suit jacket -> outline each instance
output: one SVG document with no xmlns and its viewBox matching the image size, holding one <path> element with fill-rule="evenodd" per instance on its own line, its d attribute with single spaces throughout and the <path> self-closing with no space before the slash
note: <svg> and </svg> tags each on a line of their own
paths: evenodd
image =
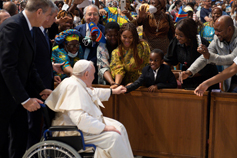
<svg viewBox="0 0 237 158">
<path fill-rule="evenodd" d="M 156 80 L 154 80 L 154 74 L 152 69 L 149 65 L 144 67 L 142 71 L 142 75 L 136 81 L 130 85 L 125 88 L 127 88 L 127 92 L 130 92 L 138 88 L 143 85 L 147 87 L 149 87 L 152 85 L 157 85 L 158 89 L 169 88 L 176 88 L 177 86 L 177 82 L 173 73 L 168 65 L 161 64 L 161 65 L 157 73 Z"/>
<path fill-rule="evenodd" d="M 96 65 L 97 60 L 96 56 L 97 52 L 97 48 L 99 44 L 97 41 L 94 47 L 90 47 L 90 52 L 88 56 L 88 60 L 93 61 Z M 80 32 L 82 39 L 81 37 L 80 42 L 86 35 L 86 24 L 81 24 L 83 25 L 80 25 L 74 28 Z M 98 25 L 97 25 L 100 30 L 101 30 L 103 34 L 105 33 L 105 29 L 104 26 L 98 23 Z M 81 41 L 81 45 L 82 47 L 84 53 L 86 48 L 87 48 Z"/>
<path fill-rule="evenodd" d="M 21 103 L 27 100 L 29 96 L 26 90 L 27 84 L 28 86 L 30 82 L 35 87 L 39 93 L 46 88 L 45 87 L 42 82 L 37 72 L 33 63 L 35 56 L 36 51 L 34 41 L 35 41 L 32 37 L 26 20 L 23 14 L 19 12 L 19 14 L 13 16 L 5 20 L 0 26 L 0 88 L 0 115 L 6 112 L 6 109 L 11 110 Z"/>
<path fill-rule="evenodd" d="M 44 34 L 41 30 L 40 28 L 34 28 L 35 41 L 36 47 L 36 52 L 34 61 L 35 67 L 40 77 L 43 82 L 44 86 L 48 89 L 52 89 L 53 91 L 53 71 L 51 59 L 52 53 L 52 44 L 48 37 L 49 47 Z M 29 93 L 30 97 L 36 97 L 40 99 L 40 97 L 38 93 L 33 87 L 33 85 L 31 86 L 29 86 Z"/>
<path fill-rule="evenodd" d="M 74 28 L 79 31 L 81 35 L 80 40 L 81 45 L 84 53 L 86 48 L 90 48 L 90 52 L 87 59 L 88 60 L 92 61 L 94 64 L 95 69 L 96 71 L 95 76 L 95 80 L 94 78 L 93 84 L 97 84 L 98 82 L 98 74 L 97 59 L 97 48 L 99 44 L 99 42 L 95 42 L 97 43 L 92 47 L 87 47 L 83 44 L 82 40 L 86 35 L 86 24 L 81 24 L 83 25 L 80 25 Z M 102 25 L 98 23 L 97 25 L 100 30 L 101 30 L 104 35 L 105 32 L 105 27 Z"/>
</svg>

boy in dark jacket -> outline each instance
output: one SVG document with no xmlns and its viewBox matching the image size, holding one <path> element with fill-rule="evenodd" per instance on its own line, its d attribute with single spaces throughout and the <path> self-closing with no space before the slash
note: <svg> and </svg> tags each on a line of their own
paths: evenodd
<svg viewBox="0 0 237 158">
<path fill-rule="evenodd" d="M 153 92 L 157 90 L 157 89 L 170 88 L 176 88 L 177 86 L 177 82 L 173 73 L 168 65 L 163 64 L 164 59 L 163 61 L 164 54 L 162 50 L 158 49 L 154 49 L 150 54 L 150 58 L 149 65 L 144 67 L 142 71 L 142 75 L 133 83 L 125 87 L 127 88 L 127 93 L 137 89 L 138 88 L 143 85 L 147 87 L 149 92 Z"/>
</svg>

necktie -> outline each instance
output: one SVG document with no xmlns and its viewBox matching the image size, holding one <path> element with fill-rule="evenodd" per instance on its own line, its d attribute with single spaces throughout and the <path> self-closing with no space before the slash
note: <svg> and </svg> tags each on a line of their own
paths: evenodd
<svg viewBox="0 0 237 158">
<path fill-rule="evenodd" d="M 34 39 L 34 36 L 33 27 L 30 31 L 32 39 L 33 37 Z"/>
</svg>

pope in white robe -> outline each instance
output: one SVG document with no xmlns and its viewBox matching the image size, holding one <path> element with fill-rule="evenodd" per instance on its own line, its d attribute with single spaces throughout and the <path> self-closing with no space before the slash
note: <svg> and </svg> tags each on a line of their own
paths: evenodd
<svg viewBox="0 0 237 158">
<path fill-rule="evenodd" d="M 118 94 L 126 92 L 126 87 L 120 86 L 115 89 L 103 88 L 91 88 L 94 77 L 95 69 L 91 61 L 84 60 L 80 60 L 73 66 L 73 75 L 70 77 L 63 80 L 58 86 L 50 95 L 44 103 L 51 109 L 56 112 L 56 116 L 52 123 L 53 126 L 64 125 L 75 125 L 83 132 L 86 145 L 87 144 L 92 144 L 96 145 L 95 158 L 133 158 L 133 155 L 129 141 L 125 127 L 119 122 L 110 118 L 104 117 L 100 109 L 100 106 L 104 108 L 104 107 L 101 101 L 107 101 L 112 93 L 114 94 Z M 77 135 L 78 132 L 67 131 L 63 132 L 58 132 L 53 134 L 60 136 Z"/>
</svg>

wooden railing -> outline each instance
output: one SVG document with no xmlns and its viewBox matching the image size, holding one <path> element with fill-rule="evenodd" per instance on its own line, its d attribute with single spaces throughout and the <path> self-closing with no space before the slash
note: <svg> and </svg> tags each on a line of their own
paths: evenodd
<svg viewBox="0 0 237 158">
<path fill-rule="evenodd" d="M 211 100 L 210 121 L 210 144 L 208 157 L 211 158 L 236 158 L 237 156 L 237 94 L 235 93 L 212 93 L 211 96 Z"/>
<path fill-rule="evenodd" d="M 147 92 L 145 87 L 127 94 L 113 95 L 108 102 L 103 102 L 106 108 L 102 110 L 104 115 L 115 119 L 123 123 L 127 130 L 132 148 L 135 155 L 168 158 L 168 157 L 197 158 L 205 158 L 207 145 L 207 130 L 208 132 L 207 124 L 208 120 L 207 116 L 208 102 L 208 92 L 205 92 L 204 97 L 197 97 L 192 91 L 176 89 L 164 89 L 154 93 Z M 107 87 L 105 86 L 95 85 L 98 87 Z"/>
<path fill-rule="evenodd" d="M 149 156 L 163 158 L 206 158 L 237 158 L 237 94 L 233 93 L 211 93 L 211 94 L 208 100 L 208 92 L 205 92 L 203 97 L 198 97 L 194 95 L 192 91 L 176 89 L 164 89 L 154 93 L 146 92 L 147 88 L 142 88 L 127 94 L 113 95 L 108 102 L 103 102 L 106 108 L 102 110 L 104 115 L 115 119 L 123 123 L 127 130 L 132 148 L 135 155 Z M 96 85 L 96 87 L 107 88 L 109 86 L 104 86 Z"/>
</svg>

